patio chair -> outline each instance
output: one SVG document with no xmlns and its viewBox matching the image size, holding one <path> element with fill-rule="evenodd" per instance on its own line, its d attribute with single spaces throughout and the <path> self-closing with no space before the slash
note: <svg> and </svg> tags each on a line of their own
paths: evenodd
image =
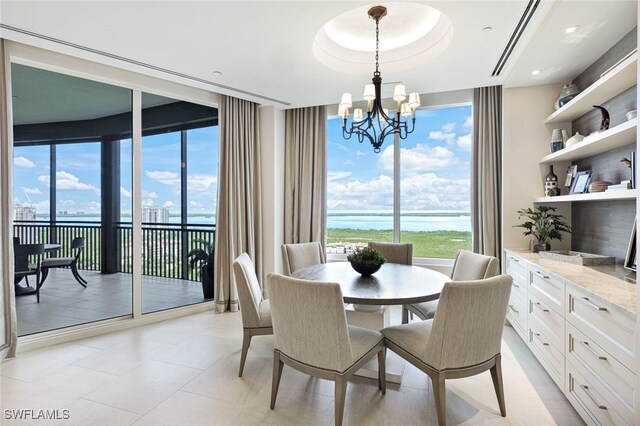
<svg viewBox="0 0 640 426">
<path fill-rule="evenodd" d="M 44 253 L 44 244 L 16 244 L 14 247 L 14 283 L 16 296 L 36 293 L 38 304 L 39 302 L 39 291 L 41 284 L 41 269 L 38 263 L 29 263 L 29 256 L 40 255 Z M 35 288 L 30 287 L 27 281 L 27 288 L 18 285 L 22 278 L 26 278 L 31 275 L 36 275 L 36 283 Z"/>
<path fill-rule="evenodd" d="M 67 268 L 71 269 L 73 276 L 79 284 L 86 288 L 87 281 L 81 277 L 77 269 L 77 263 L 80 256 L 84 249 L 84 237 L 77 237 L 72 240 L 71 249 L 75 251 L 75 255 L 72 257 L 50 258 L 43 260 L 40 265 L 42 276 L 40 285 L 41 287 L 48 275 L 50 269 L 55 268 Z"/>
</svg>

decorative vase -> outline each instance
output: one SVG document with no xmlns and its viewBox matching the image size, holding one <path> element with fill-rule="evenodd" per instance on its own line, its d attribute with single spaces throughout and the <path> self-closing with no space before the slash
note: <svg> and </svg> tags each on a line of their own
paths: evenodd
<svg viewBox="0 0 640 426">
<path fill-rule="evenodd" d="M 553 169 L 553 165 L 549 165 L 549 172 L 546 176 L 544 186 L 546 196 L 551 197 L 560 195 L 561 190 L 558 187 L 558 177 L 554 174 Z"/>
<path fill-rule="evenodd" d="M 550 248 L 550 243 L 547 241 L 536 241 L 533 245 L 533 253 L 537 253 L 541 251 L 549 251 L 551 247 Z"/>
<path fill-rule="evenodd" d="M 364 276 L 370 276 L 376 272 L 380 269 L 382 265 L 380 264 L 363 264 L 354 262 L 350 262 L 353 269 L 357 272 Z"/>
<path fill-rule="evenodd" d="M 555 129 L 552 131 L 551 144 L 551 152 L 553 153 L 563 148 L 564 146 L 564 142 L 562 133 L 561 129 Z"/>
<path fill-rule="evenodd" d="M 568 84 L 564 85 L 556 102 L 557 108 L 558 109 L 570 101 L 576 96 L 580 93 L 580 91 L 575 84 Z"/>
<path fill-rule="evenodd" d="M 566 141 L 565 146 L 568 147 L 574 144 L 581 142 L 584 138 L 585 137 L 578 132 L 576 132 L 574 136 L 571 137 Z"/>
</svg>

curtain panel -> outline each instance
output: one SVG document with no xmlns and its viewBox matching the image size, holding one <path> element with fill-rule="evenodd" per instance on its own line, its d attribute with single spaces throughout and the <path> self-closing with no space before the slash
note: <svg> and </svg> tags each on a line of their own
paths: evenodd
<svg viewBox="0 0 640 426">
<path fill-rule="evenodd" d="M 471 198 L 471 209 L 473 232 L 473 246 L 475 252 L 496 257 L 501 260 L 501 199 L 502 165 L 502 86 L 492 86 L 474 89 L 473 110 L 473 132 Z"/>
<path fill-rule="evenodd" d="M 221 95 L 219 109 L 219 122 L 220 140 L 217 211 L 215 249 L 215 264 L 216 308 L 219 313 L 228 310 L 237 311 L 239 305 L 236 286 L 232 271 L 232 264 L 236 257 L 245 252 L 250 256 L 254 263 L 258 277 L 262 276 L 262 254 L 261 249 L 262 227 L 262 218 L 260 184 L 261 169 L 260 160 L 258 104 L 227 96 Z"/>
<path fill-rule="evenodd" d="M 326 203 L 327 165 L 327 124 L 326 109 L 323 105 L 314 107 L 291 109 L 286 111 L 285 120 L 285 202 L 284 243 L 299 243 L 319 241 L 324 249 L 326 241 Z"/>
<path fill-rule="evenodd" d="M 10 95 L 8 57 L 5 52 L 5 41 L 0 38 L 0 100 L 2 104 L 0 108 L 0 252 L 0 261 L 2 265 L 0 269 L 0 304 L 2 311 L 3 338 L 0 342 L 0 357 L 15 357 L 17 342 L 17 321 L 15 305 L 15 294 L 13 279 L 14 272 L 13 251 L 13 243 L 9 237 L 13 235 L 12 188 L 12 178 L 11 174 L 13 157 L 12 148 L 12 129 L 10 111 Z"/>
</svg>

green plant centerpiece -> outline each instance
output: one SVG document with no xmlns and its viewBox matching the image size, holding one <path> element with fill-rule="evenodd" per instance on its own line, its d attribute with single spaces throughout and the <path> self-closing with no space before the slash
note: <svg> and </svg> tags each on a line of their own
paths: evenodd
<svg viewBox="0 0 640 426">
<path fill-rule="evenodd" d="M 354 270 L 364 276 L 369 276 L 378 271 L 382 265 L 386 262 L 386 260 L 379 251 L 368 247 L 356 248 L 347 258 Z"/>
<path fill-rule="evenodd" d="M 200 268 L 202 286 L 203 290 L 203 295 L 205 299 L 212 299 L 214 296 L 214 247 L 213 243 L 200 239 L 193 240 L 198 245 L 187 254 L 187 258 L 191 269 Z"/>
<path fill-rule="evenodd" d="M 518 210 L 519 215 L 519 219 L 525 218 L 529 219 L 523 223 L 518 225 L 514 225 L 514 227 L 520 227 L 526 230 L 522 233 L 526 236 L 531 234 L 535 239 L 533 247 L 533 252 L 546 251 L 550 250 L 550 241 L 556 239 L 561 241 L 563 237 L 562 232 L 571 233 L 571 227 L 565 221 L 565 216 L 554 213 L 558 208 L 544 205 L 540 205 L 533 209 L 530 208 Z"/>
</svg>

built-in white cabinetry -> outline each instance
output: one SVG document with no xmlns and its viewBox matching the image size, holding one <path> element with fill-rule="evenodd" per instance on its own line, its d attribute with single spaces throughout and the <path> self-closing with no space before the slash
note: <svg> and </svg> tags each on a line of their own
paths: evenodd
<svg viewBox="0 0 640 426">
<path fill-rule="evenodd" d="M 536 261 L 537 256 L 506 250 L 506 273 L 513 277 L 513 284 L 507 317 L 508 321 L 522 338 L 547 372 L 587 423 L 598 425 L 637 425 L 635 403 L 636 381 L 635 314 L 626 309 L 583 287 L 576 277 L 584 274 L 585 268 L 571 265 L 555 268 L 567 272 L 566 276 L 543 267 Z"/>
</svg>

